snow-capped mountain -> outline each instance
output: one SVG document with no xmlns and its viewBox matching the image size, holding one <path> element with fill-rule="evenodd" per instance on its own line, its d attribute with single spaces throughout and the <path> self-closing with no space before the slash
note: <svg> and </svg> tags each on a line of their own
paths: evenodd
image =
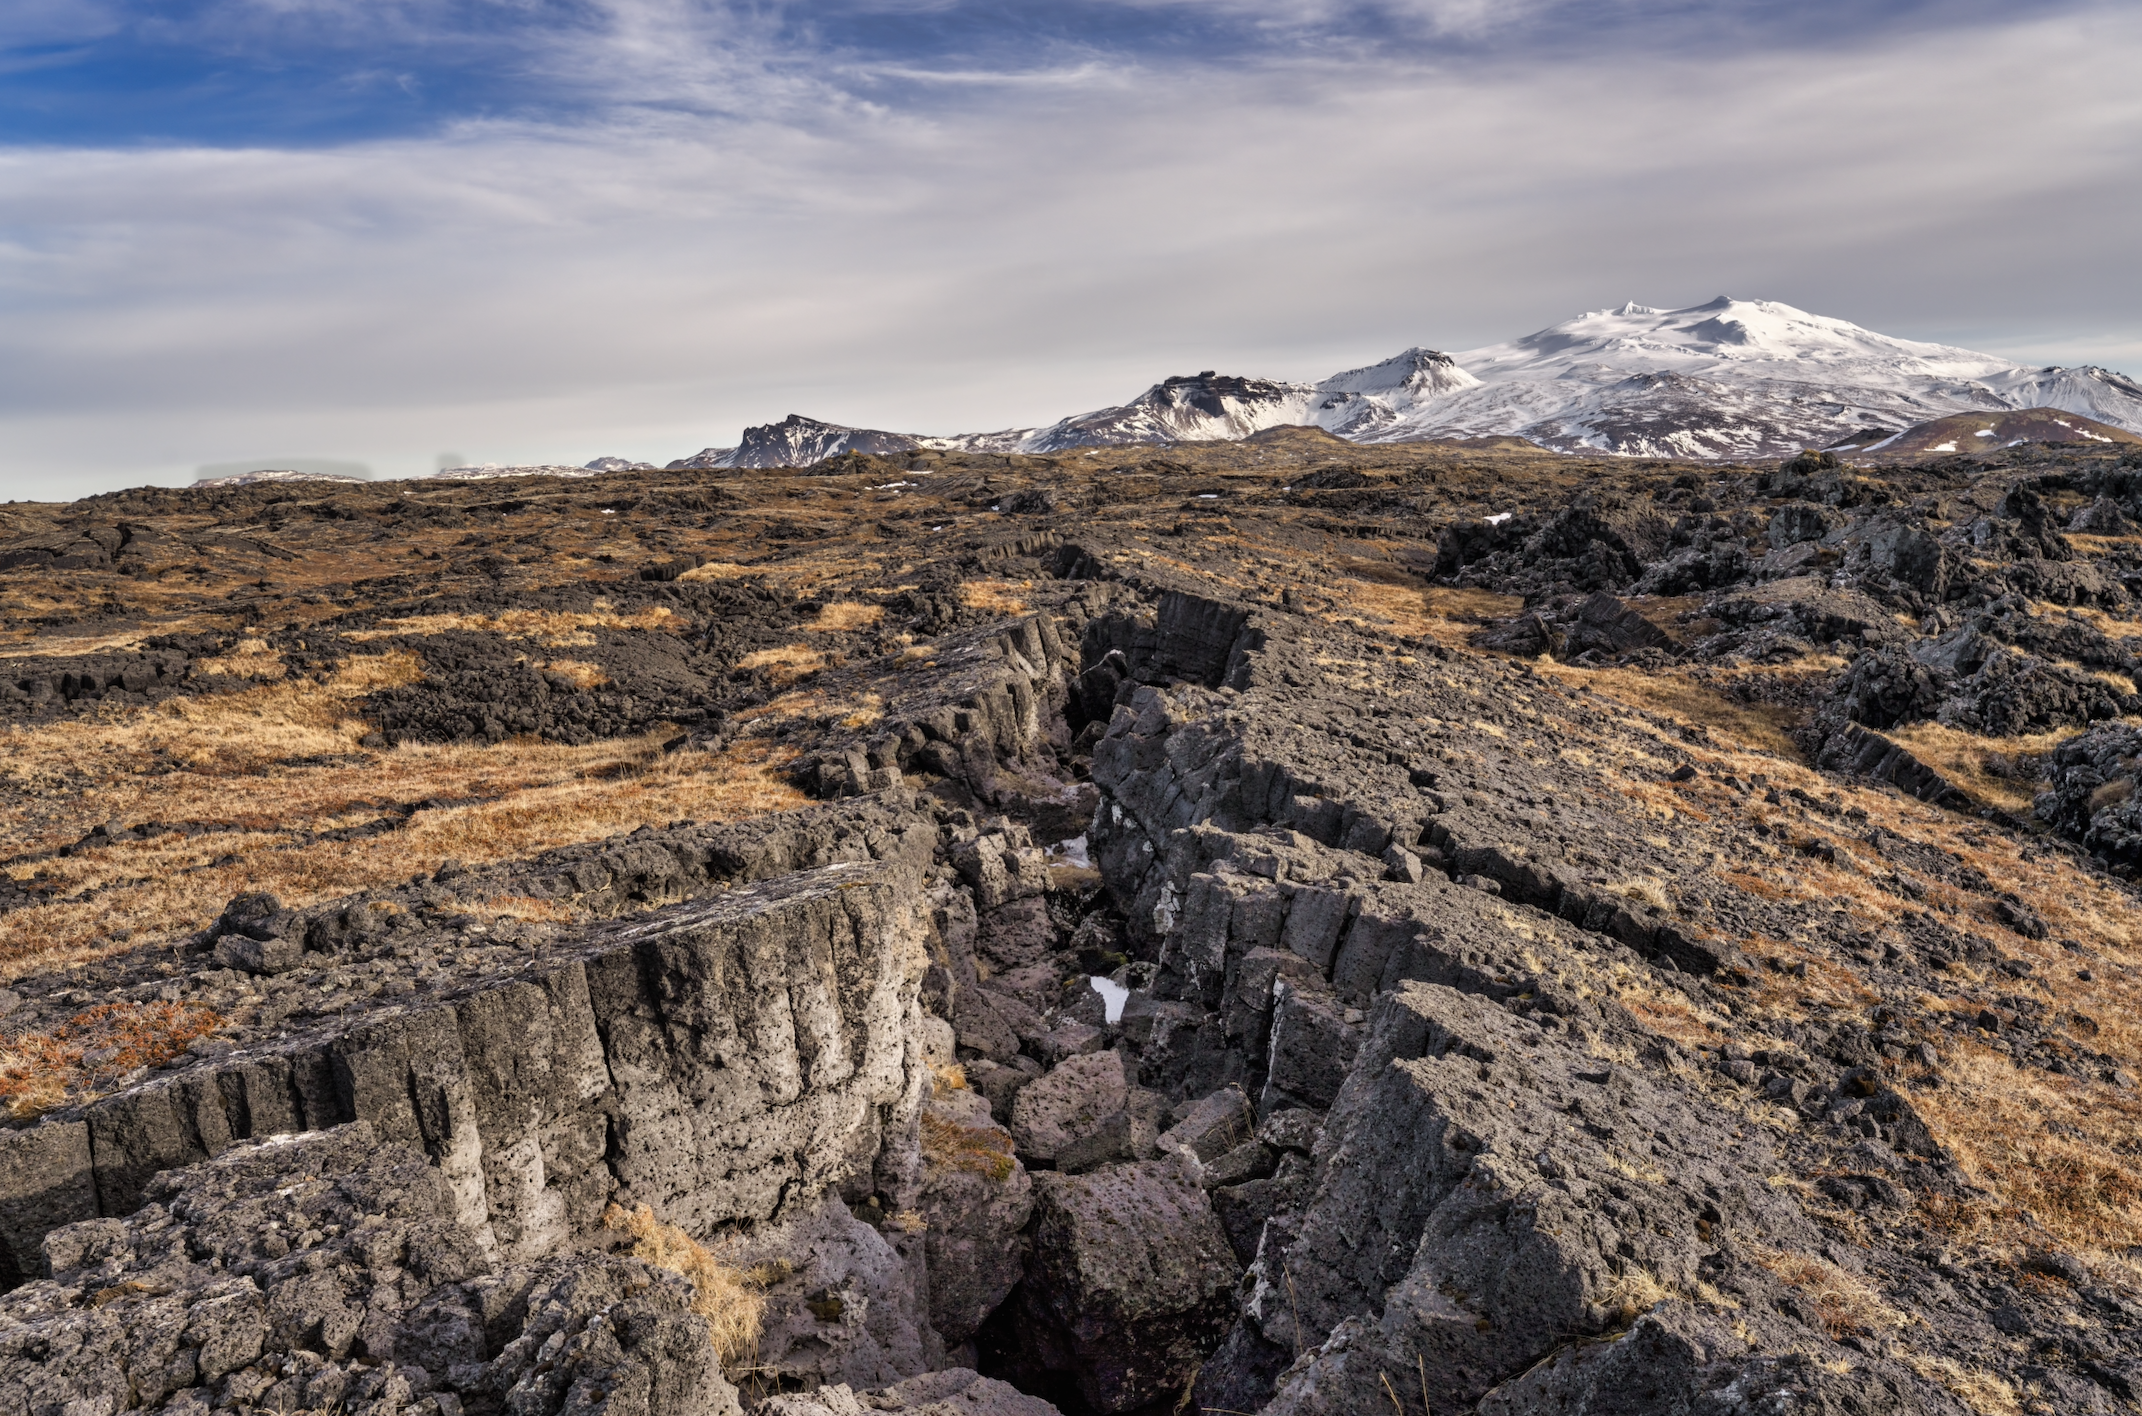
<svg viewBox="0 0 2142 1416">
<path fill-rule="evenodd" d="M 1587 314 L 1508 343 L 1457 353 L 1453 359 L 1478 385 L 1420 403 L 1412 413 L 1361 438 L 1369 442 L 1510 434 L 1560 449 L 1677 457 L 1758 457 L 1835 444 L 1868 427 L 1897 430 L 1953 413 L 2049 405 L 2127 427 L 2142 427 L 2142 385 L 2101 369 L 2031 369 L 1991 355 L 1948 346 L 1898 339 L 1772 301 L 1724 298 L 1676 311 L 1632 304 Z"/>
<path fill-rule="evenodd" d="M 1020 452 L 1043 453 L 1088 446 L 1240 439 L 1269 427 L 1305 422 L 1317 390 L 1311 385 L 1220 375 L 1210 369 L 1194 376 L 1167 377 L 1127 404 L 1067 418 L 1021 437 Z"/>
<path fill-rule="evenodd" d="M 226 488 L 268 483 L 305 482 L 321 481 L 343 483 L 365 483 L 368 478 L 348 473 L 279 469 L 261 469 L 250 472 L 216 477 L 198 478 L 191 486 L 198 489 Z"/>
<path fill-rule="evenodd" d="M 1205 373 L 1165 378 L 1128 403 L 1062 419 L 1046 427 L 950 436 L 893 433 L 818 422 L 801 416 L 747 430 L 738 448 L 706 450 L 671 467 L 800 467 L 849 450 L 890 453 L 920 449 L 1048 453 L 1083 447 L 1230 440 L 1278 426 L 1313 425 L 1360 443 L 1517 436 L 1556 450 L 1695 459 L 1775 457 L 1810 447 L 1864 445 L 1949 414 L 2051 408 L 2142 432 L 2142 383 L 2102 368 L 2033 368 L 1967 349 L 1895 338 L 1776 302 L 1722 297 L 1701 305 L 1667 311 L 1631 303 L 1586 314 L 1510 342 L 1451 354 L 1421 347 L 1311 384 Z"/>
</svg>

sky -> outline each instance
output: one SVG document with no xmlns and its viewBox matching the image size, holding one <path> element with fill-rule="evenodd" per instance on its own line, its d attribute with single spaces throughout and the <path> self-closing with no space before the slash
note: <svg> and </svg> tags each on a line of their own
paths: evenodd
<svg viewBox="0 0 2142 1416">
<path fill-rule="evenodd" d="M 204 465 L 331 460 L 404 476 L 451 461 L 578 464 L 603 454 L 664 463 L 794 412 L 861 426 L 940 434 L 1032 425 L 1128 399 L 1164 375 L 1204 369 L 1309 380 L 1418 346 L 1471 349 L 1626 300 L 1675 308 L 1723 294 L 1781 301 L 1895 335 L 1964 345 L 2031 363 L 2100 364 L 2142 376 L 2142 5 L 1962 0 L 830 0 L 10 0 L 0 11 L 0 501 L 189 482 Z"/>
</svg>

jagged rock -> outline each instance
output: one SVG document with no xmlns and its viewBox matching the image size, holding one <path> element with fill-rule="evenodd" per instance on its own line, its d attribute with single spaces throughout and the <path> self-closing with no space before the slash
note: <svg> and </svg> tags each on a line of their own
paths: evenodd
<svg viewBox="0 0 2142 1416">
<path fill-rule="evenodd" d="M 1668 1285 L 1694 1286 L 1702 1250 L 1684 1217 L 1710 1212 L 1752 1233 L 1803 1235 L 1808 1221 L 1767 1187 L 1766 1161 L 1736 1136 L 1722 1114 L 1706 1115 L 1674 1092 L 1599 1064 L 1564 1040 L 1481 999 L 1433 985 L 1407 983 L 1379 1005 L 1373 1031 L 1318 1144 L 1322 1184 L 1284 1255 L 1260 1259 L 1248 1313 L 1273 1343 L 1318 1350 L 1282 1380 L 1274 1412 L 1367 1410 L 1382 1396 L 1381 1375 L 1424 1358 L 1432 1403 L 1441 1408 L 1473 1404 L 1498 1382 L 1527 1369 L 1566 1335 L 1600 1331 L 1614 1278 L 1633 1263 Z M 1608 1165 L 1620 1135 L 1675 1135 L 1672 1171 Z M 1609 1173 L 1619 1218 L 1609 1220 L 1590 1198 Z M 1590 1132 L 1568 1126 L 1571 1114 L 1586 1118 Z"/>
<path fill-rule="evenodd" d="M 1290 1108 L 1274 1111 L 1257 1127 L 1256 1138 L 1275 1148 L 1308 1153 L 1313 1147 L 1324 1120 L 1322 1113 L 1300 1108 Z"/>
<path fill-rule="evenodd" d="M 2071 532 L 2109 536 L 2132 534 L 2134 526 L 2118 502 L 2102 494 L 2072 515 L 2066 529 Z"/>
<path fill-rule="evenodd" d="M 2135 796 L 2136 773 L 2133 764 L 2142 757 L 2142 732 L 2122 725 L 2104 725 L 2081 734 L 2056 747 L 2050 757 L 2050 788 L 2035 798 L 2032 811 L 2040 819 L 2111 866 L 2129 870 L 2142 867 L 2142 804 Z"/>
<path fill-rule="evenodd" d="M 987 1101 L 992 1115 L 998 1124 L 1009 1126 L 1018 1092 L 1042 1072 L 1039 1064 L 1029 1057 L 1013 1057 L 1004 1065 L 982 1058 L 963 1064 L 970 1087 Z"/>
<path fill-rule="evenodd" d="M 1275 984 L 1267 1077 L 1258 1105 L 1260 1116 L 1299 1106 L 1321 1111 L 1329 1106 L 1343 1083 L 1359 1042 L 1359 1027 L 1347 1020 L 1345 1007 L 1329 995 L 1282 981 Z"/>
<path fill-rule="evenodd" d="M 452 1184 L 462 1221 L 514 1259 L 538 1257 L 597 1227 L 604 1204 L 620 1183 L 672 1221 L 703 1232 L 728 1221 L 768 1218 L 869 1166 L 881 1113 L 919 1106 L 923 1059 L 908 1060 L 909 1038 L 922 1032 L 918 987 L 927 962 L 912 870 L 898 861 L 825 867 L 590 932 L 575 947 L 553 950 L 540 967 L 489 980 L 455 999 L 361 1013 L 335 1031 L 262 1042 L 94 1102 L 72 1125 L 87 1125 L 88 1172 L 49 1174 L 29 1193 L 0 1197 L 0 1213 L 16 1224 L 39 1214 L 132 1213 L 156 1172 L 197 1162 L 239 1140 L 366 1120 L 385 1140 L 430 1154 Z M 43 1154 L 42 1129 L 0 1131 L 0 1156 Z M 35 1234 L 23 1227 L 7 1237 L 18 1263 Z"/>
<path fill-rule="evenodd" d="M 1119 1166 L 1080 1176 L 1038 1176 L 1034 1247 L 1024 1282 L 1009 1303 L 1005 1337 L 1015 1345 L 1016 1363 L 1037 1384 L 1052 1374 L 1074 1387 L 1083 1403 L 1097 1412 L 1126 1412 L 1182 1390 L 1233 1319 L 1238 1263 L 1189 1164 L 1172 1159 Z"/>
<path fill-rule="evenodd" d="M 1629 605 L 1602 590 L 1587 599 L 1578 607 L 1574 620 L 1569 626 L 1562 652 L 1572 659 L 1590 651 L 1615 658 L 1643 649 L 1672 649 L 1672 638 Z"/>
<path fill-rule="evenodd" d="M 922 1154 L 926 1166 L 916 1205 L 928 1228 L 924 1231 L 928 1278 L 930 1323 L 946 1344 L 954 1347 L 970 1339 L 1021 1278 L 1025 1256 L 1024 1231 L 1032 1212 L 1032 1182 L 1026 1170 L 1012 1155 L 1012 1137 L 993 1122 L 987 1103 L 972 1092 L 955 1092 L 932 1102 L 924 1112 Z"/>
<path fill-rule="evenodd" d="M 774 1395 L 754 1409 L 765 1416 L 870 1416 L 874 1413 L 895 1413 L 899 1416 L 1057 1416 L 1057 1408 L 1004 1382 L 981 1376 L 966 1367 L 928 1373 L 860 1395 L 844 1383 L 823 1387 L 811 1392 Z"/>
<path fill-rule="evenodd" d="M 1130 1099 L 1130 1086 L 1120 1054 L 1109 1050 L 1068 1058 L 1037 1080 L 1020 1089 L 1014 1102 L 1011 1129 L 1020 1155 L 1036 1163 L 1051 1164 L 1066 1147 L 1098 1130 L 1102 1124 L 1123 1111 Z"/>
<path fill-rule="evenodd" d="M 1805 503 L 1794 503 L 1781 508 L 1771 516 L 1765 534 L 1768 544 L 1776 550 L 1808 541 L 1818 540 L 1843 523 L 1843 518 L 1818 506 Z"/>
<path fill-rule="evenodd" d="M 976 908 L 986 914 L 1012 902 L 1039 896 L 1048 887 L 1044 853 L 1033 846 L 1022 827 L 1011 833 L 984 836 L 954 851 L 951 859 L 974 894 Z"/>
<path fill-rule="evenodd" d="M 1948 1392 L 1895 1363 L 1843 1364 L 1832 1370 L 1799 1354 L 1778 1358 L 1745 1356 L 1746 1345 L 1723 1323 L 1695 1313 L 1686 1304 L 1670 1304 L 1644 1316 L 1611 1342 L 1569 1345 L 1522 1376 L 1485 1394 L 1478 1405 L 1479 1416 L 1537 1416 L 1562 1411 L 1609 1413 L 1687 1412 L 1689 1416 L 1736 1416 L 1742 1412 L 1852 1413 L 1856 1416 L 1898 1416 L 1918 1412 L 1957 1416 L 1968 1410 Z"/>
<path fill-rule="evenodd" d="M 0 1378 L 23 1411 L 235 1405 L 330 1407 L 386 1401 L 412 1407 L 423 1392 L 436 1413 L 459 1397 L 546 1416 L 572 1405 L 597 1410 L 605 1393 L 618 1411 L 660 1416 L 735 1416 L 739 1409 L 685 1279 L 630 1259 L 589 1253 L 522 1267 L 500 1267 L 482 1239 L 459 1222 L 459 1202 L 447 1177 L 418 1150 L 385 1143 L 361 1121 L 332 1130 L 235 1146 L 220 1157 L 158 1176 L 138 1214 L 69 1224 L 45 1237 L 53 1274 L 8 1294 L 0 1343 Z"/>
<path fill-rule="evenodd" d="M 942 1362 L 942 1346 L 929 1321 L 932 1299 L 922 1280 L 922 1265 L 910 1261 L 887 1236 L 857 1218 L 836 1194 L 828 1194 L 810 1209 L 782 1223 L 760 1227 L 737 1245 L 731 1262 L 742 1269 L 774 1263 L 784 1274 L 767 1286 L 764 1324 L 751 1365 L 768 1384 L 880 1386 L 926 1371 Z M 924 1234 L 899 1236 L 903 1243 L 922 1249 Z"/>
<path fill-rule="evenodd" d="M 1097 1127 L 1058 1149 L 1055 1169 L 1066 1174 L 1086 1172 L 1117 1161 L 1150 1159 L 1159 1154 L 1158 1140 L 1168 1121 L 1167 1099 L 1159 1093 L 1133 1086 L 1122 1109 L 1101 1121 Z"/>
<path fill-rule="evenodd" d="M 1163 1153 L 1186 1148 L 1201 1162 L 1214 1160 L 1252 1135 L 1256 1128 L 1255 1113 L 1248 1099 L 1238 1087 L 1227 1087 L 1191 1103 L 1176 1107 L 1176 1122 L 1157 1139 Z"/>
</svg>

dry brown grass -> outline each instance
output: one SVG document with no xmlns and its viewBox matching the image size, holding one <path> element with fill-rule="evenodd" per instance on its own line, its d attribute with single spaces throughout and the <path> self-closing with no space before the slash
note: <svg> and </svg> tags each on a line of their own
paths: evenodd
<svg viewBox="0 0 2142 1416">
<path fill-rule="evenodd" d="M 827 665 L 827 657 L 819 651 L 801 643 L 757 651 L 742 656 L 737 662 L 737 669 L 763 671 L 775 687 L 785 686 L 814 674 Z"/>
<path fill-rule="evenodd" d="M 812 688 L 783 693 L 765 703 L 736 714 L 732 720 L 736 724 L 768 725 L 805 718 L 832 718 L 849 731 L 859 730 L 881 720 L 885 701 L 876 693 L 864 692 L 851 696 L 834 696 Z"/>
<path fill-rule="evenodd" d="M 157 775 L 141 775 L 125 743 L 80 742 L 77 761 L 99 784 L 75 795 L 74 810 L 36 839 L 11 841 L 17 850 L 76 839 L 99 821 L 148 819 L 222 824 L 234 829 L 190 838 L 176 832 L 77 852 L 40 867 L 59 898 L 54 903 L 0 915 L 0 976 L 11 977 L 117 951 L 116 930 L 132 931 L 134 944 L 193 930 L 243 890 L 269 890 L 293 907 L 396 883 L 454 858 L 470 865 L 524 857 L 542 850 L 681 819 L 724 821 L 801 806 L 806 799 L 780 772 L 789 754 L 760 739 L 745 739 L 720 752 L 662 752 L 664 730 L 578 748 L 520 740 L 492 746 L 407 746 L 332 767 L 285 769 L 263 751 L 239 753 L 221 740 L 164 739 L 172 754 L 196 765 Z M 421 812 L 399 830 L 359 840 L 307 842 L 303 835 L 377 820 L 381 802 L 468 798 L 467 804 Z M 66 724 L 14 737 L 14 742 L 81 727 Z M 327 746 L 346 749 L 354 743 L 337 736 Z"/>
<path fill-rule="evenodd" d="M 683 621 L 667 606 L 655 606 L 630 615 L 620 615 L 598 599 L 590 612 L 576 613 L 513 609 L 496 614 L 445 614 L 414 616 L 384 621 L 372 630 L 345 631 L 342 637 L 359 642 L 400 635 L 426 635 L 458 630 L 494 634 L 510 639 L 533 639 L 554 647 L 592 644 L 588 631 L 598 628 L 655 630 L 681 628 Z"/>
<path fill-rule="evenodd" d="M 541 662 L 537 667 L 563 677 L 577 689 L 589 690 L 607 686 L 611 681 L 606 670 L 600 664 L 566 658 L 559 658 Z"/>
<path fill-rule="evenodd" d="M 1801 755 L 1789 732 L 1798 719 L 1791 711 L 1768 705 L 1751 707 L 1733 702 L 1681 672 L 1615 668 L 1589 669 L 1559 664 L 1542 664 L 1539 671 L 1573 688 L 1583 685 L 1600 695 L 1682 724 L 1725 735 L 1738 750 L 1774 757 L 1787 762 L 1799 762 Z"/>
<path fill-rule="evenodd" d="M 160 1065 L 184 1053 L 189 1043 L 223 1025 L 225 1020 L 209 1008 L 187 1003 L 157 1001 L 146 1003 L 107 1003 L 94 1006 L 45 1031 L 0 1036 L 0 1105 L 16 1120 L 28 1119 L 63 1104 L 83 1102 L 140 1068 Z"/>
<path fill-rule="evenodd" d="M 285 668 L 278 652 L 263 638 L 249 636 L 243 638 L 222 656 L 198 661 L 197 670 L 201 674 L 262 681 L 274 681 L 284 677 Z"/>
<path fill-rule="evenodd" d="M 1029 604 L 1023 593 L 1032 590 L 1032 580 L 1015 581 L 995 579 L 963 581 L 960 586 L 961 602 L 969 608 L 1001 615 L 1023 615 L 1029 612 Z"/>
<path fill-rule="evenodd" d="M 1994 1207 L 1974 1218 L 1989 1236 L 2042 1242 L 2048 1234 L 2065 1247 L 2085 1252 L 2120 1253 L 2142 1241 L 2142 1169 L 2133 1158 L 2142 1152 L 2142 1106 L 2105 1087 L 2015 1066 L 2010 1057 L 1958 1038 L 1945 1044 L 1944 1087 L 1916 1096 L 1915 1104 L 1973 1181 L 1996 1196 Z"/>
<path fill-rule="evenodd" d="M 677 578 L 681 581 L 690 582 L 716 581 L 739 578 L 763 573 L 762 568 L 742 566 L 733 562 L 719 561 L 710 561 L 684 572 Z"/>
<path fill-rule="evenodd" d="M 1980 1416 L 2016 1416 L 2022 1409 L 2014 1386 L 1998 1376 L 1980 1369 L 1963 1367 L 1952 1359 L 1913 1353 L 1903 1359 L 1918 1375 L 1943 1387 Z"/>
<path fill-rule="evenodd" d="M 1315 586 L 1332 597 L 1337 608 L 1329 617 L 1337 621 L 1409 637 L 1426 638 L 1451 647 L 1462 647 L 1482 625 L 1519 614 L 1524 604 L 1521 597 L 1501 595 L 1483 590 L 1425 586 L 1405 576 L 1402 580 L 1337 576 Z"/>
<path fill-rule="evenodd" d="M 1816 1255 L 1758 1247 L 1751 1249 L 1751 1256 L 1809 1303 L 1817 1320 L 1833 1339 L 1869 1335 L 1906 1326 L 1907 1319 L 1886 1302 L 1868 1282 Z"/>
<path fill-rule="evenodd" d="M 1660 1304 L 1680 1295 L 1647 1270 L 1633 1264 L 1625 1269 L 1599 1297 L 1598 1303 L 1606 1311 L 1610 1324 L 1619 1327 L 1625 1327 Z"/>
<path fill-rule="evenodd" d="M 2082 730 L 2068 729 L 2038 735 L 1996 738 L 1954 730 L 1931 722 L 1886 729 L 1885 735 L 1979 800 L 2027 816 L 2037 784 L 1998 777 L 1988 769 L 1987 758 L 1996 753 L 2011 757 L 2047 753 Z"/>
<path fill-rule="evenodd" d="M 969 1171 L 1000 1182 L 1010 1179 L 1014 1168 L 1013 1143 L 1009 1133 L 998 1127 L 968 1127 L 925 1112 L 921 1119 L 921 1144 L 924 1158 L 931 1166 Z"/>
<path fill-rule="evenodd" d="M 646 1263 L 681 1274 L 692 1282 L 696 1294 L 691 1308 L 709 1323 L 711 1342 L 720 1361 L 726 1366 L 743 1362 L 755 1354 L 764 1321 L 765 1299 L 761 1285 L 751 1274 L 724 1263 L 680 1228 L 660 1222 L 645 1204 L 628 1210 L 612 1203 L 604 1213 L 604 1227 L 632 1236 L 632 1254 Z"/>
<path fill-rule="evenodd" d="M 846 601 L 825 604 L 807 628 L 815 632 L 850 632 L 877 625 L 883 620 L 885 613 L 884 606 L 859 602 Z"/>
</svg>

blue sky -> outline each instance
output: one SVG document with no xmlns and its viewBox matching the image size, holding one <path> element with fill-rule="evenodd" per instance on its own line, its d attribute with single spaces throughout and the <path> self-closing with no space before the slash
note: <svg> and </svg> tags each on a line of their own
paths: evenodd
<svg viewBox="0 0 2142 1416">
<path fill-rule="evenodd" d="M 411 472 L 449 451 L 500 461 L 679 456 L 790 412 L 927 432 L 1028 424 L 1127 397 L 1167 372 L 1206 367 L 1310 378 L 1416 344 L 1465 349 L 1624 300 L 1686 305 L 1722 292 L 1778 299 L 1899 335 L 1961 343 L 2024 359 L 2142 369 L 2142 178 L 2141 16 L 2133 5 L 1501 0 L 742 4 L 641 0 L 12 0 L 0 26 L 0 495 L 54 496 L 188 476 L 199 463 L 331 456 Z"/>
</svg>

